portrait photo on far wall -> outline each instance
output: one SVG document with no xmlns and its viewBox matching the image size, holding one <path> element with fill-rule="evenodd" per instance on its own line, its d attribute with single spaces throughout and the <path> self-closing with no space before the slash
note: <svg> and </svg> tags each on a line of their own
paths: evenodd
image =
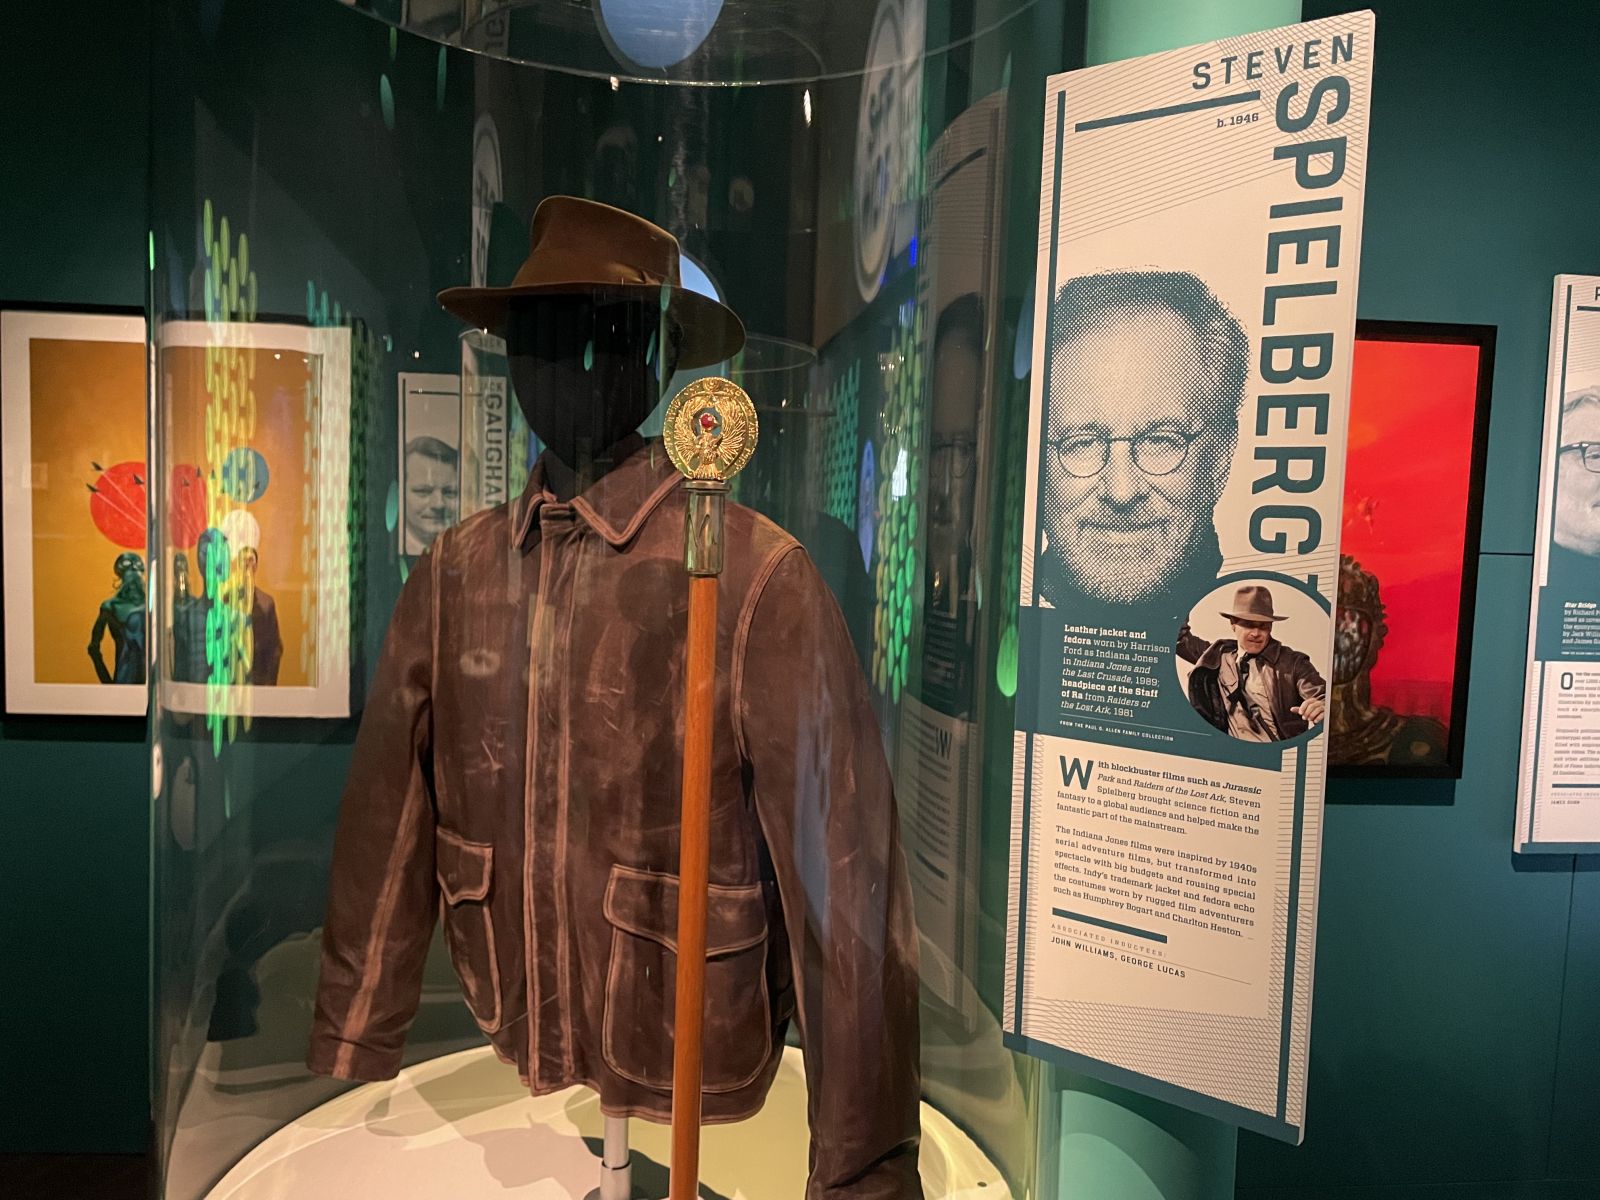
<svg viewBox="0 0 1600 1200">
<path fill-rule="evenodd" d="M 1560 601 L 1600 601 L 1600 369 L 1572 370 L 1570 361 L 1564 382 L 1556 450 L 1555 500 L 1551 515 L 1546 584 L 1550 595 Z"/>
<path fill-rule="evenodd" d="M 1354 356 L 1330 713 L 1330 764 L 1335 774 L 1456 778 L 1460 772 L 1495 331 L 1491 326 L 1359 321 Z"/>
<path fill-rule="evenodd" d="M 463 410 L 459 376 L 433 373 L 402 373 L 400 378 L 399 415 L 400 442 L 398 531 L 401 553 L 410 556 L 421 555 L 443 531 L 460 520 Z"/>
</svg>

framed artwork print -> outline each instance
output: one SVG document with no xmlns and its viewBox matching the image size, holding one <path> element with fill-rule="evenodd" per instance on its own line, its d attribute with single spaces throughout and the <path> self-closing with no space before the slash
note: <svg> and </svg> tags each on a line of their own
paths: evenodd
<svg viewBox="0 0 1600 1200">
<path fill-rule="evenodd" d="M 1495 332 L 1491 326 L 1360 320 L 1355 345 L 1332 688 L 1330 764 L 1335 774 L 1455 778 L 1460 776 Z"/>
<path fill-rule="evenodd" d="M 156 379 L 164 397 L 158 439 L 162 454 L 157 502 L 163 506 L 160 597 L 161 695 L 165 707 L 222 721 L 248 721 L 254 717 L 345 717 L 350 713 L 350 532 L 348 523 L 351 370 L 349 329 L 278 322 L 174 321 L 157 327 Z"/>
<path fill-rule="evenodd" d="M 14 714 L 141 716 L 147 711 L 147 424 L 145 320 L 136 312 L 80 312 L 0 310 L 0 524 L 3 528 L 5 709 Z"/>
</svg>

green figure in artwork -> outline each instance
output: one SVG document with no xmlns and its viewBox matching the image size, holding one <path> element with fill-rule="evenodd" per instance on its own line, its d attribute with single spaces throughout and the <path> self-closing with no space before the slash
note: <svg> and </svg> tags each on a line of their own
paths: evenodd
<svg viewBox="0 0 1600 1200">
<path fill-rule="evenodd" d="M 115 559 L 114 571 L 118 584 L 116 592 L 102 603 L 90 637 L 88 652 L 101 683 L 140 684 L 145 683 L 145 643 L 146 609 L 145 565 L 141 555 L 125 551 Z M 114 645 L 114 666 L 108 671 L 101 649 L 104 636 L 109 631 Z"/>
</svg>

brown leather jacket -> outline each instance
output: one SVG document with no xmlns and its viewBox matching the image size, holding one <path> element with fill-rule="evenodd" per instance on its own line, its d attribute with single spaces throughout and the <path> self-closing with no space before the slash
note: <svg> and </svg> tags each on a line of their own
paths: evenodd
<svg viewBox="0 0 1600 1200">
<path fill-rule="evenodd" d="M 538 466 L 522 499 L 475 516 L 440 537 L 409 576 L 393 617 L 355 749 L 336 840 L 309 1066 L 339 1078 L 377 1080 L 396 1074 L 441 898 L 448 948 L 477 1022 L 536 1095 L 582 1082 L 597 1090 L 606 1113 L 670 1118 L 684 650 L 687 604 L 681 484 L 658 443 L 645 443 L 569 504 L 548 495 Z M 771 521 L 731 503 L 727 511 L 727 567 L 720 578 L 703 1109 L 706 1122 L 733 1122 L 757 1112 L 775 1075 L 790 1015 L 798 1017 L 809 1081 L 812 1159 L 807 1197 L 918 1198 L 919 1056 L 916 939 L 892 791 L 877 724 L 838 606 L 805 551 Z"/>
</svg>

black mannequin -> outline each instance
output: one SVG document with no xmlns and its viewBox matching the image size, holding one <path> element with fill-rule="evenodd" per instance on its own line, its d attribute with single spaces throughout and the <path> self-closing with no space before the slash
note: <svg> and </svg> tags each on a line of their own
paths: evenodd
<svg viewBox="0 0 1600 1200">
<path fill-rule="evenodd" d="M 550 294 L 517 299 L 511 303 L 505 329 L 510 372 L 518 403 L 531 429 L 547 449 L 546 480 L 552 492 L 562 501 L 578 494 L 612 467 L 610 449 L 637 429 L 656 407 L 676 365 L 679 330 L 664 320 L 656 298 L 619 290 L 612 292 Z M 664 364 L 659 351 L 662 340 L 667 344 Z"/>
</svg>

